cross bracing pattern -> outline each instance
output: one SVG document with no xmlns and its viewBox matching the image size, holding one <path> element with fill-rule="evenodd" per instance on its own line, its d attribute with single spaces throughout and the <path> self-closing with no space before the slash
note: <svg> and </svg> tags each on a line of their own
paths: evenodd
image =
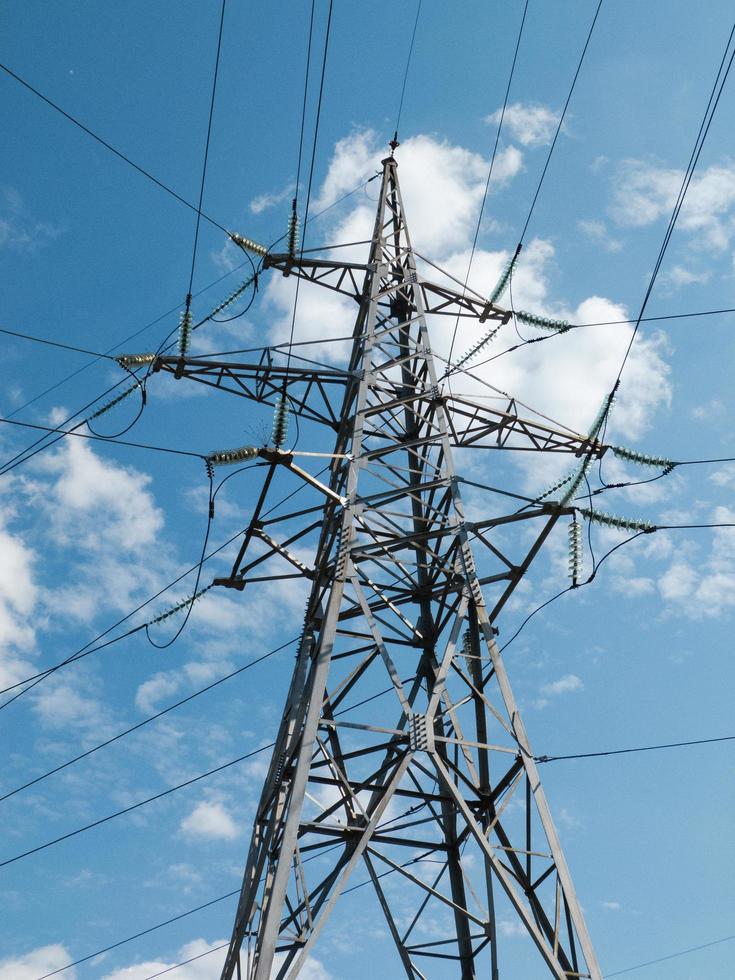
<svg viewBox="0 0 735 980">
<path fill-rule="evenodd" d="M 503 325 L 511 314 L 463 290 L 432 284 L 419 273 L 404 214 L 394 154 L 384 160 L 376 222 L 367 264 L 306 259 L 294 253 L 266 256 L 264 267 L 352 296 L 357 312 L 349 362 L 342 370 L 269 350 L 254 364 L 170 355 L 156 358 L 152 368 L 236 394 L 317 425 L 321 451 L 297 453 L 284 448 L 282 432 L 265 447 L 212 455 L 211 463 L 257 457 L 265 472 L 260 496 L 230 575 L 216 582 L 239 591 L 265 581 L 306 578 L 311 583 L 299 648 L 280 728 L 255 819 L 240 900 L 222 977 L 296 977 L 318 945 L 321 933 L 358 867 L 368 875 L 402 969 L 409 978 L 432 977 L 438 964 L 454 963 L 452 976 L 498 978 L 502 950 L 498 914 L 512 915 L 534 948 L 545 974 L 559 978 L 602 977 L 496 639 L 495 621 L 557 521 L 572 511 L 562 499 L 527 501 L 498 488 L 486 513 L 469 520 L 453 452 L 471 449 L 567 453 L 572 464 L 602 456 L 605 445 L 551 423 L 499 391 L 486 403 L 440 384 L 452 370 L 432 355 L 426 315 L 445 313 Z M 272 488 L 280 475 L 309 491 L 314 503 L 270 510 Z M 319 541 L 308 558 L 303 554 L 315 536 Z"/>
</svg>

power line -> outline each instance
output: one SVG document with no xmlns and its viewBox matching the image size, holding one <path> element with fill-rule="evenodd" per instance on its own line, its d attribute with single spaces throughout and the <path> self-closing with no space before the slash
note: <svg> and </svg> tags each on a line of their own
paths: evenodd
<svg viewBox="0 0 735 980">
<path fill-rule="evenodd" d="M 333 0 L 330 0 L 326 28 L 320 82 L 310 165 L 305 208 L 301 239 L 300 258 L 303 259 L 312 187 L 321 115 L 326 68 L 331 28 L 333 8 Z M 289 340 L 289 345 L 287 359 L 287 371 L 290 365 L 300 284 L 301 277 L 297 276 Z"/>
<path fill-rule="evenodd" d="M 134 448 L 201 459 L 205 459 L 205 455 L 200 453 L 152 444 L 132 442 L 114 437 L 107 437 L 90 433 L 86 433 L 38 424 L 30 423 L 4 417 L 0 417 L 0 423 L 59 435 L 60 437 L 69 436 L 95 441 L 99 441 Z M 0 475 L 10 471 L 15 466 L 7 466 Z M 32 457 L 26 457 L 19 462 L 23 462 Z M 85 424 L 85 419 L 79 425 Z"/>
<path fill-rule="evenodd" d="M 715 946 L 727 942 L 735 940 L 735 935 L 731 935 L 717 940 L 684 949 L 668 955 L 651 960 L 617 971 L 605 974 L 609 978 L 618 976 L 638 970 L 648 966 L 653 965 L 697 951 Z"/>
<path fill-rule="evenodd" d="M 724 742 L 735 740 L 735 735 L 726 736 L 644 746 L 612 750 L 561 755 L 544 755 L 535 757 L 536 763 L 544 763 L 568 760 L 603 757 L 684 747 Z"/>
<path fill-rule="evenodd" d="M 0 796 L 1 802 L 86 758 L 138 730 L 205 693 L 210 691 L 232 678 L 239 675 L 275 655 L 296 641 L 300 637 L 296 636 L 278 647 L 254 659 L 196 691 L 139 722 L 125 730 L 34 778 Z"/>
<path fill-rule="evenodd" d="M 162 181 L 157 178 L 149 171 L 138 164 L 61 107 L 4 64 L 0 63 L 0 68 L 41 100 L 76 126 L 97 142 L 178 201 L 193 211 L 197 212 L 197 207 L 187 200 Z M 208 221 L 226 234 L 228 234 L 228 229 L 202 211 L 202 216 Z"/>
<path fill-rule="evenodd" d="M 206 137 L 199 194 L 194 238 L 188 292 L 187 308 L 191 301 L 191 297 L 202 212 L 202 207 L 208 160 L 218 76 L 220 61 L 226 0 L 222 0 L 215 61 Z"/>
<path fill-rule="evenodd" d="M 462 296 L 466 291 L 472 267 L 485 206 L 488 194 L 495 162 L 502 128 L 509 98 L 509 94 L 515 70 L 520 45 L 527 14 L 529 0 L 525 0 L 524 7 L 505 93 L 494 144 L 480 210 L 476 226 L 466 275 L 464 280 Z M 456 318 L 447 363 L 451 365 L 452 354 L 457 335 L 460 317 L 458 313 Z"/>
<path fill-rule="evenodd" d="M 228 947 L 230 943 L 224 943 L 211 949 L 182 961 L 154 974 L 148 976 L 145 980 L 155 980 L 159 977 L 172 972 L 182 966 L 187 965 L 213 953 L 217 952 Z"/>
<path fill-rule="evenodd" d="M 4 328 L 0 328 L 0 333 L 52 347 L 68 350 L 74 352 L 91 355 L 96 359 L 108 358 L 107 354 L 101 353 L 84 348 L 82 348 L 43 338 Z"/>
<path fill-rule="evenodd" d="M 397 141 L 400 128 L 400 124 L 407 82 L 411 61 L 418 24 L 421 11 L 422 0 L 418 0 L 417 8 L 408 52 L 403 78 L 398 110 L 395 127 L 395 138 Z"/>
<path fill-rule="evenodd" d="M 201 774 L 184 781 L 155 795 L 107 815 L 81 827 L 15 855 L 0 862 L 0 868 L 8 866 L 30 856 L 133 811 L 227 769 L 251 758 L 273 747 L 276 743 L 272 742 L 259 748 Z"/>
<path fill-rule="evenodd" d="M 548 154 L 525 222 L 518 243 L 522 244 L 538 199 L 555 146 L 562 127 L 569 104 L 595 27 L 602 4 L 602 0 L 599 0 L 585 43 L 576 68 L 573 78 Z"/>
<path fill-rule="evenodd" d="M 134 609 L 71 655 L 47 669 L 13 684 L 0 691 L 0 695 L 27 684 L 21 691 L 1 704 L 0 711 L 26 693 L 45 678 L 68 664 L 76 662 L 91 654 L 125 638 L 142 629 L 144 624 L 97 647 L 90 647 L 95 643 L 126 622 L 147 605 L 154 601 L 198 568 L 200 562 L 196 562 L 154 595 L 146 599 Z M 244 533 L 246 529 L 242 529 L 228 539 L 222 544 L 205 556 L 205 562 L 223 550 Z"/>
<path fill-rule="evenodd" d="M 76 966 L 86 962 L 98 956 L 118 948 L 123 945 L 166 926 L 174 923 L 197 912 L 201 911 L 238 894 L 241 890 L 237 889 L 186 911 L 128 937 L 80 958 L 44 975 L 36 980 L 46 980 Z"/>
</svg>

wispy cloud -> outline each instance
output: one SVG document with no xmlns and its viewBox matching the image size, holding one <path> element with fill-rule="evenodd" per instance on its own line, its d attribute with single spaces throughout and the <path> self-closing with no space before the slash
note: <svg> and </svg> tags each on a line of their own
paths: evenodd
<svg viewBox="0 0 735 980">
<path fill-rule="evenodd" d="M 533 147 L 548 145 L 551 141 L 559 119 L 559 112 L 541 104 L 517 102 L 507 106 L 503 118 L 503 127 L 514 138 L 524 146 Z M 499 109 L 485 118 L 485 123 L 498 125 L 503 111 Z"/>
</svg>

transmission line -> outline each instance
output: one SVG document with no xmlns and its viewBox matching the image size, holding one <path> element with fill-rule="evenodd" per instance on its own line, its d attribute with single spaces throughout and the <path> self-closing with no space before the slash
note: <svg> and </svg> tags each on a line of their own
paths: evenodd
<svg viewBox="0 0 735 980">
<path fill-rule="evenodd" d="M 119 150 L 57 104 L 4 64 L 0 63 L 0 69 L 19 83 L 53 109 L 84 132 L 98 143 L 107 149 L 161 189 L 191 210 L 196 212 L 198 208 L 150 172 L 135 162 L 123 152 Z M 228 235 L 228 230 L 222 225 L 206 213 L 202 212 L 202 216 L 213 225 Z"/>
<path fill-rule="evenodd" d="M 422 0 L 418 0 L 415 18 L 405 67 L 404 71 L 398 110 L 396 119 L 394 139 L 397 141 L 400 128 L 400 124 L 407 82 L 420 14 L 421 12 Z"/>
<path fill-rule="evenodd" d="M 605 975 L 609 978 L 622 975 L 631 972 L 672 959 L 677 958 L 704 949 L 735 940 L 735 934 L 709 942 L 690 947 L 682 950 L 617 971 Z"/>
<path fill-rule="evenodd" d="M 717 743 L 735 741 L 735 735 L 718 737 L 642 746 L 612 750 L 561 755 L 544 755 L 535 757 L 536 763 L 541 763 L 622 755 L 636 753 Z"/>
<path fill-rule="evenodd" d="M 62 842 L 156 801 L 249 759 L 273 747 L 275 743 L 271 742 L 239 757 L 189 779 L 143 800 L 105 816 L 4 860 L 0 861 L 0 868 L 5 867 Z"/>
<path fill-rule="evenodd" d="M 270 651 L 238 668 L 150 716 L 121 732 L 13 789 L 0 796 L 1 802 L 69 767 L 129 735 L 187 703 L 212 690 L 232 678 L 239 675 L 270 658 L 295 642 L 300 637 L 296 636 Z"/>
</svg>

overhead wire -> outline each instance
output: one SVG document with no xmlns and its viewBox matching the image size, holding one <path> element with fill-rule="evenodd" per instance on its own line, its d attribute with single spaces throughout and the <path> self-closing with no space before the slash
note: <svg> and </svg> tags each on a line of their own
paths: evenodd
<svg viewBox="0 0 735 980">
<path fill-rule="evenodd" d="M 0 796 L 0 803 L 90 756 L 153 722 L 235 677 L 269 659 L 297 641 L 299 637 L 295 636 L 272 650 L 254 659 L 181 699 L 160 710 L 132 726 L 20 785 Z"/>
<path fill-rule="evenodd" d="M 528 213 L 519 238 L 519 245 L 522 245 L 538 200 L 539 195 L 562 127 L 592 36 L 602 5 L 602 0 L 599 0 L 579 59 L 576 68 L 568 94 L 561 113 L 558 122 Z"/>
<path fill-rule="evenodd" d="M 692 946 L 682 950 L 619 970 L 607 973 L 605 977 L 610 978 L 639 970 L 645 967 L 654 965 L 698 951 L 735 940 L 735 934 L 698 945 Z"/>
<path fill-rule="evenodd" d="M 0 861 L 0 868 L 6 867 L 19 861 L 104 824 L 201 781 L 206 778 L 224 771 L 231 767 L 256 756 L 274 746 L 276 742 L 271 742 L 256 749 L 173 786 L 152 796 L 107 815 L 27 850 Z"/>
<path fill-rule="evenodd" d="M 528 9 L 529 0 L 525 1 L 510 71 L 505 91 L 503 104 L 501 110 L 489 167 L 479 214 L 475 229 L 467 271 L 464 280 L 462 295 L 464 296 L 469 281 L 483 216 L 492 176 L 510 92 Z M 459 313 L 456 318 L 448 358 L 450 365 L 460 320 Z"/>
<path fill-rule="evenodd" d="M 329 0 L 328 11 L 318 96 L 307 190 L 300 244 L 300 259 L 303 260 L 314 172 L 323 99 L 325 78 L 333 11 L 333 0 Z M 290 369 L 291 356 L 295 327 L 301 277 L 297 276 L 291 321 L 286 369 Z"/>
<path fill-rule="evenodd" d="M 398 109 L 395 126 L 395 134 L 394 138 L 397 142 L 404 101 L 407 83 L 411 62 L 417 30 L 422 4 L 422 0 L 418 0 L 416 12 L 403 77 Z"/>
<path fill-rule="evenodd" d="M 225 894 L 154 925 L 96 951 L 68 963 L 36 979 L 39 980 L 47 980 L 77 966 L 120 947 L 128 943 L 181 920 L 191 915 L 206 909 L 238 894 L 241 889 L 237 889 Z"/>
<path fill-rule="evenodd" d="M 118 149 L 56 103 L 3 63 L 0 63 L 0 69 L 85 133 L 120 159 L 192 211 L 197 211 L 197 207 L 124 153 Z M 202 211 L 202 217 L 228 235 L 228 230 L 212 217 Z"/>
<path fill-rule="evenodd" d="M 537 763 L 545 763 L 570 760 L 596 758 L 630 754 L 717 743 L 735 741 L 735 735 L 725 736 L 641 746 L 620 749 L 559 755 L 545 755 L 533 757 Z"/>
</svg>

